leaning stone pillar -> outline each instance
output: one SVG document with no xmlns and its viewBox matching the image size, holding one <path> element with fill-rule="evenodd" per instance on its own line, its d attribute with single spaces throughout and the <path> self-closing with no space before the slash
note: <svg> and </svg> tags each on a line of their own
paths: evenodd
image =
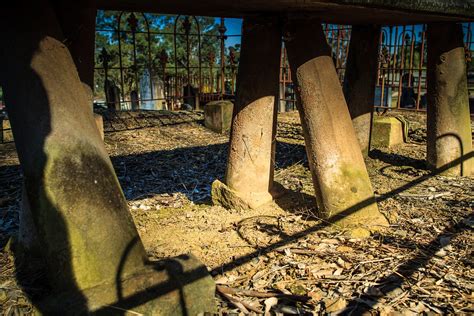
<svg viewBox="0 0 474 316">
<path fill-rule="evenodd" d="M 474 176 L 474 160 L 472 156 L 472 139 L 467 85 L 466 64 L 462 28 L 460 24 L 450 23 L 428 24 L 427 34 L 428 56 L 427 80 L 428 88 L 427 123 L 427 161 L 429 166 L 434 169 L 442 168 L 445 174 L 453 175 Z"/>
<path fill-rule="evenodd" d="M 370 25 L 356 25 L 352 27 L 346 70 L 344 78 L 344 93 L 358 141 L 363 154 L 368 155 L 371 131 L 375 92 L 378 62 L 378 51 L 380 36 L 380 26 Z"/>
<path fill-rule="evenodd" d="M 52 290 L 51 296 L 35 304 L 41 314 L 84 314 L 95 311 L 118 313 L 128 310 L 146 314 L 197 313 L 211 310 L 214 298 L 213 283 L 205 268 L 191 257 L 176 258 L 157 266 L 148 264 L 146 254 L 135 227 L 112 165 L 95 124 L 91 111 L 85 106 L 87 99 L 72 58 L 63 42 L 61 30 L 48 1 L 37 1 L 38 7 L 34 9 L 1 9 L 0 14 L 0 37 L 3 42 L 16 44 L 0 46 L 0 82 L 2 86 L 24 177 L 26 193 L 41 252 L 47 264 L 47 274 Z"/>
<path fill-rule="evenodd" d="M 298 106 L 303 128 L 307 153 L 314 184 L 319 211 L 323 217 L 341 226 L 354 226 L 365 225 L 373 227 L 380 225 L 387 225 L 387 220 L 378 210 L 369 178 L 351 119 L 325 37 L 319 20 L 307 18 L 290 18 L 287 23 L 284 34 L 290 66 L 292 71 L 294 81 L 297 85 Z"/>
<path fill-rule="evenodd" d="M 243 24 L 242 50 L 240 58 L 235 105 L 234 106 L 226 179 L 226 185 L 216 181 L 213 185 L 213 201 L 226 207 L 243 209 L 250 208 L 255 208 L 272 200 L 274 159 L 276 119 L 276 102 L 278 102 L 279 67 L 281 44 L 281 35 L 277 18 L 263 18 L 245 18 Z"/>
</svg>

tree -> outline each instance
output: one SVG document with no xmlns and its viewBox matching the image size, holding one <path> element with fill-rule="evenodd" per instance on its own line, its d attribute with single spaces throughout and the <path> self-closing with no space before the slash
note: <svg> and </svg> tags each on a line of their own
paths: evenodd
<svg viewBox="0 0 474 316">
<path fill-rule="evenodd" d="M 167 76 L 175 77 L 177 71 L 178 77 L 187 79 L 188 74 L 186 68 L 189 64 L 190 78 L 197 78 L 200 60 L 203 73 L 209 66 L 211 54 L 217 57 L 215 62 L 219 62 L 219 49 L 220 45 L 219 24 L 215 18 L 205 17 L 199 17 L 193 18 L 184 16 L 164 15 L 133 13 L 122 13 L 115 11 L 98 11 L 96 25 L 96 50 L 95 97 L 105 98 L 103 90 L 105 80 L 111 80 L 117 85 L 123 85 L 122 95 L 127 96 L 133 90 L 138 90 L 139 81 L 146 69 L 154 76 L 163 80 Z M 197 34 L 201 34 L 200 42 L 201 46 L 199 60 L 199 38 Z M 197 31 L 199 23 L 200 32 Z M 176 38 L 174 35 L 176 26 Z M 166 63 L 166 69 L 162 68 Z M 103 69 L 107 66 L 107 72 Z M 120 72 L 121 66 L 124 71 Z"/>
</svg>

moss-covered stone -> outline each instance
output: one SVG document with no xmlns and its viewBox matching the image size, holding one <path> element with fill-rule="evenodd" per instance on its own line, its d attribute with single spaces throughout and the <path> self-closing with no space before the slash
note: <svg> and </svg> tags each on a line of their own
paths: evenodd
<svg viewBox="0 0 474 316">
<path fill-rule="evenodd" d="M 218 133 L 224 133 L 230 130 L 232 121 L 233 103 L 229 101 L 224 100 L 220 101 L 213 101 L 206 104 L 204 110 L 205 116 L 205 120 L 204 122 L 206 127 Z"/>
<path fill-rule="evenodd" d="M 5 40 L 16 43 L 7 52 L 0 46 L 0 74 L 19 158 L 23 172 L 27 199 L 38 238 L 39 250 L 46 264 L 48 285 L 51 289 L 51 299 L 37 306 L 39 311 L 48 315 L 85 314 L 96 310 L 108 314 L 120 314 L 125 310 L 137 308 L 147 315 L 171 315 L 194 314 L 212 310 L 214 296 L 213 283 L 205 267 L 191 257 L 171 259 L 158 266 L 148 266 L 146 253 L 128 209 L 126 201 L 93 117 L 87 94 L 81 83 L 73 61 L 66 46 L 57 19 L 57 13 L 48 1 L 39 1 L 38 10 L 14 10 L 1 15 L 0 23 L 6 23 L 0 32 Z"/>
<path fill-rule="evenodd" d="M 257 209 L 257 208 L 266 204 L 272 202 L 273 198 L 272 193 L 276 196 L 283 193 L 277 185 L 275 192 L 238 192 L 230 188 L 225 184 L 218 180 L 215 180 L 212 184 L 211 192 L 212 200 L 214 205 L 219 205 L 225 208 L 239 210 L 243 211 L 244 210 Z"/>
<path fill-rule="evenodd" d="M 387 226 L 388 222 L 378 209 L 358 141 L 345 100 L 327 42 L 319 20 L 305 17 L 295 17 L 290 19 L 286 25 L 286 33 L 288 38 L 286 46 L 291 69 L 299 86 L 298 93 L 300 102 L 298 110 L 300 114 L 309 164 L 313 179 L 320 216 L 330 222 L 342 227 L 353 226 Z M 314 40 L 308 42 L 308 36 Z"/>
<path fill-rule="evenodd" d="M 0 133 L 1 131 L 0 140 L 0 141 L 7 142 L 12 142 L 14 141 L 12 132 L 10 124 L 10 121 L 6 118 L 2 119 L 0 119 L 1 121 L 1 128 Z"/>
<path fill-rule="evenodd" d="M 427 163 L 430 168 L 447 175 L 458 176 L 467 176 L 474 177 L 474 162 L 472 142 L 472 137 L 466 69 L 465 54 L 462 25 L 454 23 L 440 23 L 436 24 L 429 24 L 427 29 L 428 53 L 427 82 L 428 82 L 427 93 L 428 104 L 427 111 Z"/>
<path fill-rule="evenodd" d="M 376 148 L 391 148 L 404 142 L 404 131 L 403 126 L 401 121 L 394 117 L 375 117 L 373 123 L 372 133 L 371 140 L 371 145 Z"/>
<path fill-rule="evenodd" d="M 366 170 L 362 168 L 359 169 L 352 165 L 342 164 L 339 169 L 335 168 L 331 174 L 327 174 L 328 179 L 320 182 L 322 186 L 321 190 L 325 195 L 318 200 L 318 208 L 321 216 L 336 225 L 343 228 L 348 227 L 364 227 L 373 230 L 383 227 L 388 226 L 388 222 L 384 215 L 379 211 L 373 193 L 369 178 Z"/>
<path fill-rule="evenodd" d="M 361 227 L 358 227 L 351 229 L 348 233 L 351 238 L 363 239 L 368 238 L 369 238 L 371 234 L 369 230 Z"/>
<path fill-rule="evenodd" d="M 98 114 L 94 114 L 94 117 L 97 128 L 102 139 L 103 141 L 104 139 L 104 128 L 103 119 L 102 115 Z"/>
<path fill-rule="evenodd" d="M 211 193 L 212 201 L 214 205 L 219 205 L 225 208 L 239 210 L 248 210 L 252 208 L 248 203 L 238 196 L 236 192 L 227 187 L 225 184 L 218 180 L 215 180 L 212 184 Z"/>
<path fill-rule="evenodd" d="M 150 264 L 130 277 L 84 290 L 80 295 L 87 299 L 86 303 L 75 293 L 65 292 L 58 295 L 49 297 L 40 302 L 36 314 L 69 314 L 72 310 L 76 315 L 92 313 L 103 315 L 115 315 L 126 312 L 133 314 L 139 313 L 143 315 L 196 315 L 207 312 L 214 313 L 216 308 L 214 300 L 215 292 L 215 284 L 207 270 L 194 256 L 189 254 Z"/>
</svg>

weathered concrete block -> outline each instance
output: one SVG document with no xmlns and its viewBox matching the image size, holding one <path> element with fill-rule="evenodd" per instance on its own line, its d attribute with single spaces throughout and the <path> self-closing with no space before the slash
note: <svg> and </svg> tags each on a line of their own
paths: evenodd
<svg viewBox="0 0 474 316">
<path fill-rule="evenodd" d="M 94 117 L 96 125 L 99 131 L 99 133 L 101 136 L 102 140 L 104 140 L 104 128 L 103 119 L 102 115 L 96 114 L 94 112 Z"/>
<path fill-rule="evenodd" d="M 374 119 L 372 132 L 371 143 L 372 147 L 382 148 L 380 147 L 390 148 L 394 146 L 398 145 L 404 142 L 403 127 L 402 122 L 396 118 L 392 117 L 376 117 Z"/>
<path fill-rule="evenodd" d="M 10 121 L 7 119 L 3 119 L 2 122 L 1 127 L 1 131 L 0 140 L 2 140 L 4 142 L 10 142 L 14 141 L 12 132 L 10 124 Z"/>
<path fill-rule="evenodd" d="M 206 104 L 205 109 L 205 126 L 210 129 L 216 132 L 220 133 L 224 133 L 228 131 L 231 127 L 233 107 L 233 103 L 229 101 L 213 101 Z"/>
</svg>

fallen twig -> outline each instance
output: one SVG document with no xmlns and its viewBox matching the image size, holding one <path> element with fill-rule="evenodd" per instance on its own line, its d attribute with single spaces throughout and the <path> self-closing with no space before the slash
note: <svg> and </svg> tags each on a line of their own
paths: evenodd
<svg viewBox="0 0 474 316">
<path fill-rule="evenodd" d="M 238 289 L 220 285 L 216 285 L 217 289 L 220 293 L 225 293 L 231 295 L 240 295 L 252 297 L 265 298 L 275 297 L 304 302 L 309 301 L 311 298 L 308 296 L 295 295 L 279 293 L 271 292 L 262 292 L 250 290 L 246 290 Z"/>
</svg>

